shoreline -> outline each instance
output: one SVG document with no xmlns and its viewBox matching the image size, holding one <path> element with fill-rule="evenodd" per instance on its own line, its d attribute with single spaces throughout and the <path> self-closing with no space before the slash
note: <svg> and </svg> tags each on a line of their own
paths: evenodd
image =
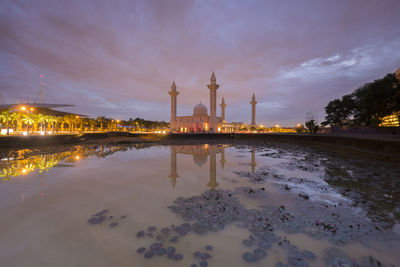
<svg viewBox="0 0 400 267">
<path fill-rule="evenodd" d="M 400 161 L 400 140 L 396 139 L 363 138 L 362 136 L 352 136 L 317 134 L 297 134 L 275 133 L 252 134 L 236 133 L 225 133 L 213 134 L 209 133 L 199 134 L 154 134 L 118 132 L 110 132 L 106 133 L 91 133 L 72 135 L 32 136 L 8 136 L 0 138 L 0 149 L 6 151 L 29 148 L 33 148 L 38 149 L 49 146 L 68 145 L 101 144 L 113 144 L 118 145 L 144 143 L 158 145 L 211 144 L 237 144 L 260 145 L 272 142 L 280 142 L 304 145 L 335 151 L 342 153 L 348 153 L 385 160 L 394 161 Z"/>
</svg>

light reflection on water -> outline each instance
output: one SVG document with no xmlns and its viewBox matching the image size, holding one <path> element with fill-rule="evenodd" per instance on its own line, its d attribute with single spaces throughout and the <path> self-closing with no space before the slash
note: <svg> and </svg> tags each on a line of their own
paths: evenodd
<svg viewBox="0 0 400 267">
<path fill-rule="evenodd" d="M 17 151 L 4 156 L 0 164 L 2 179 L 0 186 L 0 266 L 7 266 L 87 266 L 188 266 L 195 261 L 191 253 L 208 244 L 213 245 L 215 250 L 208 266 L 242 266 L 246 264 L 240 256 L 248 249 L 240 243 L 249 236 L 249 232 L 229 224 L 224 230 L 202 236 L 190 233 L 174 246 L 185 255 L 181 262 L 168 260 L 164 257 L 146 260 L 135 252 L 138 247 L 150 245 L 153 241 L 135 238 L 136 232 L 154 224 L 159 228 L 184 222 L 178 217 L 167 208 L 179 197 L 198 196 L 208 190 L 234 190 L 240 187 L 265 188 L 267 199 L 252 199 L 242 195 L 237 196 L 245 207 L 256 209 L 262 205 L 277 206 L 284 205 L 287 209 L 299 210 L 309 203 L 319 202 L 334 203 L 355 203 L 355 199 L 339 190 L 344 183 L 339 180 L 326 182 L 327 176 L 340 175 L 344 177 L 354 174 L 352 168 L 345 171 L 328 156 L 311 156 L 314 152 L 297 148 L 281 153 L 287 148 L 276 146 L 268 147 L 250 146 L 232 147 L 228 145 L 202 145 L 177 145 L 153 147 L 133 146 L 76 146 L 58 153 L 27 150 Z M 367 247 L 356 241 L 344 246 L 346 253 L 360 261 L 362 257 L 372 255 L 387 263 L 400 262 L 393 245 L 398 246 L 397 241 L 375 242 Z M 308 262 L 312 266 L 324 266 L 324 249 L 338 246 L 326 240 L 318 240 L 302 233 L 277 232 L 281 236 L 285 236 L 302 249 L 309 249 L 318 255 L 317 260 Z M 86 222 L 90 216 L 103 209 L 109 209 L 114 218 L 125 214 L 128 218 L 115 228 L 111 228 L 106 225 L 91 225 Z M 268 251 L 268 256 L 258 264 L 273 265 L 279 261 L 286 263 L 287 257 L 286 252 L 275 243 Z M 382 202 L 372 200 L 363 207 L 354 207 L 353 211 L 364 217 L 370 212 L 369 207 Z M 267 180 L 255 183 L 246 177 L 256 177 L 264 172 L 269 174 Z M 385 206 L 387 213 L 395 214 L 389 225 L 397 227 L 396 210 Z M 299 198 L 298 194 L 308 194 L 308 202 Z M 288 192 L 282 189 L 286 185 L 291 188 Z M 355 193 L 362 194 L 362 190 Z"/>
</svg>

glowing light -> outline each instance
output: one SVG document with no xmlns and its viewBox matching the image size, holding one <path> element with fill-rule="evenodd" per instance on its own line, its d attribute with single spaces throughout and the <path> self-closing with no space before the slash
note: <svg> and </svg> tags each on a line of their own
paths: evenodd
<svg viewBox="0 0 400 267">
<path fill-rule="evenodd" d="M 78 160 L 80 159 L 80 156 L 76 156 L 75 159 Z"/>
<path fill-rule="evenodd" d="M 22 111 L 26 111 L 26 107 L 24 106 L 22 106 L 21 109 Z"/>
<path fill-rule="evenodd" d="M 22 169 L 22 173 L 25 174 L 27 173 L 27 171 L 24 167 L 24 169 Z"/>
<path fill-rule="evenodd" d="M 265 127 L 261 124 L 260 127 L 261 128 Z"/>
<path fill-rule="evenodd" d="M 278 124 L 274 126 L 277 128 L 279 128 L 281 126 Z"/>
<path fill-rule="evenodd" d="M 218 126 L 218 132 L 222 131 L 221 130 L 220 126 L 219 128 Z"/>
<path fill-rule="evenodd" d="M 302 125 L 299 123 L 298 122 L 297 127 L 300 127 Z"/>
<path fill-rule="evenodd" d="M 119 121 L 121 120 L 117 120 L 117 123 L 121 122 Z"/>
<path fill-rule="evenodd" d="M 167 131 L 162 131 L 163 134 L 167 133 L 165 132 Z"/>
<path fill-rule="evenodd" d="M 79 119 L 81 117 L 77 116 L 76 115 L 76 119 Z"/>
<path fill-rule="evenodd" d="M 40 135 L 44 135 L 44 132 L 40 132 Z"/>
<path fill-rule="evenodd" d="M 49 130 L 48 134 L 52 134 L 54 132 L 50 131 Z"/>
<path fill-rule="evenodd" d="M 27 132 L 23 132 L 23 135 L 26 136 L 27 136 L 28 133 Z"/>
</svg>

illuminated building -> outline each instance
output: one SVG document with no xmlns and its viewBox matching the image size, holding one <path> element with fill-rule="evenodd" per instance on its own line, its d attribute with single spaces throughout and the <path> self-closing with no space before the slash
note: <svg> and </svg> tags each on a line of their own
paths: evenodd
<svg viewBox="0 0 400 267">
<path fill-rule="evenodd" d="M 217 116 L 217 90 L 219 86 L 216 82 L 216 78 L 213 72 L 208 87 L 210 91 L 210 114 L 208 115 L 207 107 L 200 102 L 200 103 L 193 108 L 193 114 L 189 116 L 177 116 L 177 97 L 179 94 L 174 80 L 171 86 L 171 90 L 168 92 L 171 96 L 171 109 L 170 132 L 177 132 L 186 133 L 191 132 L 210 132 L 214 133 L 223 132 L 239 132 L 244 125 L 242 122 L 238 122 L 226 123 L 225 110 L 227 105 L 223 97 L 219 105 L 221 108 L 221 116 Z M 251 105 L 252 103 L 252 127 L 257 127 L 255 120 L 255 106 L 257 103 L 253 93 Z"/>
<path fill-rule="evenodd" d="M 400 112 L 398 112 L 391 115 L 387 116 L 386 116 L 382 118 L 382 122 L 379 125 L 379 126 L 384 127 L 400 127 L 399 116 L 400 118 Z"/>
<path fill-rule="evenodd" d="M 207 107 L 200 102 L 199 104 L 194 107 L 193 111 L 193 115 L 189 116 L 177 116 L 177 97 L 179 93 L 176 89 L 176 85 L 174 81 L 172 84 L 170 93 L 171 97 L 171 111 L 170 130 L 173 132 L 220 132 L 223 119 L 222 117 L 217 117 L 216 112 L 216 101 L 217 97 L 216 90 L 220 87 L 216 82 L 215 74 L 213 72 L 212 74 L 209 85 L 207 85 L 210 91 L 210 115 L 208 115 Z M 226 105 L 224 100 L 221 105 L 224 105 L 223 108 L 224 109 Z"/>
</svg>

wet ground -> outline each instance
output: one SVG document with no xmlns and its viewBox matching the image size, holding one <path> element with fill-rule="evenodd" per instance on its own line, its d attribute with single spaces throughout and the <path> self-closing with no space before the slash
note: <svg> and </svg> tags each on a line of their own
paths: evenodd
<svg viewBox="0 0 400 267">
<path fill-rule="evenodd" d="M 395 164 L 344 155 L 291 144 L 272 143 L 261 145 L 176 145 L 172 146 L 126 145 L 91 145 L 1 152 L 0 168 L 0 266 L 398 266 L 400 259 L 400 167 Z"/>
</svg>

